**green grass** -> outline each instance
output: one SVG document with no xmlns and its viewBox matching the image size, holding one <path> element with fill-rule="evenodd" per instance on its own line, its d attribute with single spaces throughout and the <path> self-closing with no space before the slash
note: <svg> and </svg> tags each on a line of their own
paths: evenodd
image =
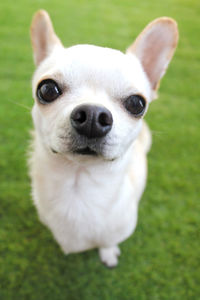
<svg viewBox="0 0 200 300">
<path fill-rule="evenodd" d="M 134 0 L 86 0 L 47 0 L 15 1 L 7 0 L 0 3 L 0 123 L 0 299 L 59 299 L 78 300 L 95 299 L 115 300 L 200 299 L 200 228 L 199 173 L 200 133 L 199 129 L 200 109 L 200 41 L 199 37 L 200 27 L 200 2 L 196 0 Z M 175 56 L 161 85 L 159 99 L 152 104 L 146 118 L 153 132 L 154 140 L 152 149 L 149 155 L 149 172 L 147 188 L 140 204 L 138 225 L 135 234 L 121 245 L 122 253 L 118 267 L 111 270 L 105 268 L 100 262 L 96 250 L 74 255 L 64 256 L 48 230 L 39 223 L 30 195 L 30 185 L 26 164 L 26 151 L 29 139 L 29 131 L 32 126 L 30 111 L 22 106 L 31 107 L 33 102 L 31 94 L 31 77 L 34 70 L 31 48 L 29 40 L 29 26 L 32 15 L 39 8 L 46 8 L 51 15 L 57 32 L 65 45 L 88 43 L 111 47 L 124 50 L 149 21 L 157 17 L 165 15 L 173 17 L 178 21 L 180 33 L 180 42 Z"/>
</svg>

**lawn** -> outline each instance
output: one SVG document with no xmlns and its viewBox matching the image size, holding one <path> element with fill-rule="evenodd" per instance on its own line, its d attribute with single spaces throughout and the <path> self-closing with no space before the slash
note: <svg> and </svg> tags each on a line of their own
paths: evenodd
<svg viewBox="0 0 200 300">
<path fill-rule="evenodd" d="M 0 300 L 10 299 L 75 300 L 83 299 L 127 300 L 164 299 L 170 300 L 200 299 L 200 183 L 200 132 L 199 128 L 200 112 L 200 17 L 200 2 L 196 0 L 134 0 L 75 0 L 45 0 L 15 1 L 8 0 L 0 2 L 0 92 L 1 96 L 0 107 Z M 99 260 L 96 250 L 67 256 L 63 254 L 49 232 L 39 221 L 30 196 L 30 182 L 26 162 L 26 153 L 30 138 L 29 132 L 32 127 L 30 110 L 33 102 L 31 94 L 31 78 L 34 68 L 29 37 L 29 27 L 32 15 L 39 7 L 48 10 L 53 20 L 56 31 L 66 46 L 79 43 L 86 43 L 117 48 L 123 51 L 128 46 L 147 23 L 157 17 L 165 15 L 175 18 L 179 24 L 180 38 L 178 49 L 160 88 L 159 99 L 152 104 L 146 118 L 153 132 L 153 144 L 149 157 L 149 169 L 148 184 L 140 204 L 138 225 L 135 234 L 121 245 L 122 253 L 118 267 L 111 270 L 104 267 Z"/>
</svg>

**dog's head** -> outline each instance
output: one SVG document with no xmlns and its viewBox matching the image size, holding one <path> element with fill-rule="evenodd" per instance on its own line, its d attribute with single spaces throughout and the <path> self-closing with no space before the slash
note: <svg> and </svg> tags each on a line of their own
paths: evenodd
<svg viewBox="0 0 200 300">
<path fill-rule="evenodd" d="M 165 17 L 157 19 L 148 25 L 125 54 L 117 50 L 89 45 L 80 45 L 64 48 L 55 33 L 48 14 L 44 11 L 38 11 L 32 20 L 31 35 L 35 62 L 38 67 L 33 78 L 33 96 L 35 100 L 33 111 L 34 124 L 42 142 L 49 151 L 72 158 L 89 157 L 102 158 L 106 160 L 113 160 L 121 156 L 129 147 L 139 134 L 143 118 L 159 84 L 160 79 L 164 74 L 176 47 L 178 37 L 177 26 L 174 20 Z"/>
</svg>

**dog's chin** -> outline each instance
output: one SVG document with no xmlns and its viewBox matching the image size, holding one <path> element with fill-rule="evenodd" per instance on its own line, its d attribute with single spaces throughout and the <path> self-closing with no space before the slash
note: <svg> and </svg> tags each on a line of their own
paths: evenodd
<svg viewBox="0 0 200 300">
<path fill-rule="evenodd" d="M 87 161 L 92 161 L 96 160 L 105 161 L 113 161 L 117 159 L 117 157 L 113 157 L 109 155 L 106 155 L 105 151 L 95 150 L 94 150 L 88 146 L 84 147 L 83 147 L 72 149 L 68 149 L 67 151 L 63 151 L 63 148 L 61 151 L 57 150 L 54 149 L 56 148 L 51 148 L 51 152 L 55 155 L 61 156 L 66 158 L 72 161 L 82 162 Z"/>
<path fill-rule="evenodd" d="M 57 143 L 51 143 L 50 149 L 52 154 L 57 155 L 63 157 L 72 161 L 82 162 L 87 161 L 114 161 L 119 156 L 116 150 L 116 144 L 113 144 L 108 141 L 104 139 L 97 139 L 89 140 L 81 136 L 71 136 L 71 139 L 61 139 L 57 140 Z"/>
<path fill-rule="evenodd" d="M 109 157 L 104 154 L 96 152 L 97 151 L 91 150 L 88 146 L 87 148 L 81 149 L 71 152 L 72 157 L 73 155 L 73 160 L 75 160 L 81 162 L 96 161 L 107 162 L 111 162 L 116 160 L 118 158 L 114 157 Z"/>
<path fill-rule="evenodd" d="M 107 159 L 104 152 L 99 150 L 100 149 L 93 149 L 93 148 L 89 146 L 84 146 L 86 147 L 82 147 L 73 149 L 72 148 L 70 152 L 73 157 L 76 160 L 84 160 L 82 161 L 87 160 L 103 160 Z"/>
</svg>

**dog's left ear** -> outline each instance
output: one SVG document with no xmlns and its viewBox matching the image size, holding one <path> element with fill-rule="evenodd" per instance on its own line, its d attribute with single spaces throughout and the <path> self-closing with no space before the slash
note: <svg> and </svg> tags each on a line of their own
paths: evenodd
<svg viewBox="0 0 200 300">
<path fill-rule="evenodd" d="M 127 49 L 127 53 L 131 53 L 135 55 L 139 59 L 148 78 L 150 82 L 152 90 L 156 90 L 159 86 L 159 82 L 164 74 L 177 46 L 178 38 L 178 33 L 177 24 L 172 18 L 163 17 L 155 20 L 148 25 L 142 32 L 131 46 Z"/>
<path fill-rule="evenodd" d="M 34 55 L 34 60 L 36 65 L 39 65 L 41 61 L 43 61 L 51 52 L 55 46 L 62 46 L 62 45 L 59 39 L 55 33 L 53 27 L 51 20 L 48 14 L 45 10 L 39 10 L 34 16 L 32 21 L 31 28 L 31 38 Z"/>
</svg>

